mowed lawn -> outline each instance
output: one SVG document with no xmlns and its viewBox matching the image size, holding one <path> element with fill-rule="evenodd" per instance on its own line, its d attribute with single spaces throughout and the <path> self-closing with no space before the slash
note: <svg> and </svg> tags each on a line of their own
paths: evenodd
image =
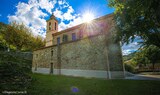
<svg viewBox="0 0 160 95">
<path fill-rule="evenodd" d="M 135 80 L 131 80 L 117 79 L 109 80 L 93 78 L 84 78 L 76 77 L 62 76 L 50 75 L 36 74 L 32 74 L 33 78 L 33 80 L 31 86 L 28 88 L 27 93 L 30 95 L 160 95 L 160 81 Z"/>
</svg>

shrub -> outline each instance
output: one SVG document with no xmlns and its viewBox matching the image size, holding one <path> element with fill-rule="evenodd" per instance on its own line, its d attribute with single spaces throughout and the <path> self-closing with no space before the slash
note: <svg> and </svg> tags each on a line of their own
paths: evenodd
<svg viewBox="0 0 160 95">
<path fill-rule="evenodd" d="M 0 62 L 0 87 L 1 91 L 8 90 L 23 90 L 27 88 L 29 86 L 31 78 L 30 75 L 31 72 L 30 67 L 25 66 L 25 64 L 23 64 L 12 62 Z"/>
<path fill-rule="evenodd" d="M 134 66 L 133 66 L 129 64 L 125 64 L 125 70 L 129 72 L 135 73 L 135 69 Z"/>
</svg>

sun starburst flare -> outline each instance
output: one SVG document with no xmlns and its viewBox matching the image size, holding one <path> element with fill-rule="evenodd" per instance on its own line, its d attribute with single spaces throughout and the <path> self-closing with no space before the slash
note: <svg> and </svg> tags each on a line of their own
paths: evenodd
<svg viewBox="0 0 160 95">
<path fill-rule="evenodd" d="M 94 15 L 93 14 L 88 12 L 89 13 L 85 13 L 83 16 L 83 22 L 85 22 L 89 23 L 94 19 Z"/>
</svg>

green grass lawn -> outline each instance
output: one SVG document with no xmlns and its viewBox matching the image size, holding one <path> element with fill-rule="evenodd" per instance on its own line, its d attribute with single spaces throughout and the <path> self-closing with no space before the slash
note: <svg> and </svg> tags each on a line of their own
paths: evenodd
<svg viewBox="0 0 160 95">
<path fill-rule="evenodd" d="M 135 80 L 122 80 L 124 79 L 119 80 L 115 79 L 114 80 L 110 80 L 91 78 L 91 79 L 75 77 L 61 76 L 49 75 L 37 74 L 33 74 L 33 80 L 31 86 L 28 88 L 27 93 L 30 95 L 160 95 L 160 81 L 153 81 Z"/>
</svg>

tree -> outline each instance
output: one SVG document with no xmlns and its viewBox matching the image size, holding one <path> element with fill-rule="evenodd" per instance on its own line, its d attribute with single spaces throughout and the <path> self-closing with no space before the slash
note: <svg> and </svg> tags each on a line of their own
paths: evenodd
<svg viewBox="0 0 160 95">
<path fill-rule="evenodd" d="M 12 45 L 13 46 L 15 47 L 13 41 L 14 43 L 15 39 L 17 39 L 18 36 L 16 35 L 15 30 L 13 27 L 9 26 L 7 26 L 6 30 L 2 31 L 0 32 L 2 32 L 2 36 L 3 38 L 6 42 L 6 46 L 10 49 Z"/>
<path fill-rule="evenodd" d="M 158 63 L 160 60 L 160 48 L 156 46 L 151 45 L 148 47 L 144 47 L 140 49 L 139 50 L 135 55 L 133 58 L 133 61 L 138 65 L 144 64 L 145 65 L 151 63 L 153 67 L 152 70 L 153 68 L 153 72 L 154 71 L 154 67 L 156 63 Z"/>
<path fill-rule="evenodd" d="M 152 64 L 153 68 L 153 72 L 154 70 L 155 62 L 156 64 L 159 60 L 160 62 L 160 48 L 159 48 L 156 46 L 151 45 L 151 47 L 150 45 L 147 49 L 146 47 L 144 51 L 146 57 L 149 59 Z"/>
<path fill-rule="evenodd" d="M 160 4 L 159 0 L 109 0 L 109 6 L 115 8 L 115 19 L 118 32 L 118 37 L 117 35 L 118 40 L 122 40 L 123 43 L 128 43 L 136 38 L 136 36 L 139 36 L 143 40 L 142 44 L 145 45 L 154 45 L 160 48 L 160 11 L 159 13 L 160 8 Z"/>
<path fill-rule="evenodd" d="M 149 59 L 145 56 L 145 54 L 144 50 L 140 50 L 142 51 L 137 52 L 133 58 L 133 60 L 136 64 L 135 63 L 136 67 L 138 64 L 139 68 L 143 63 L 146 67 L 146 64 L 149 64 L 150 63 Z"/>
<path fill-rule="evenodd" d="M 5 50 L 7 48 L 6 43 L 6 41 L 4 40 L 2 35 L 0 35 L 0 50 Z"/>
<path fill-rule="evenodd" d="M 0 44 L 1 44 L 0 46 L 5 46 L 5 45 L 9 48 L 10 48 L 22 51 L 31 51 L 38 48 L 43 47 L 45 44 L 45 42 L 41 36 L 37 36 L 33 35 L 30 29 L 24 25 L 22 24 L 18 24 L 14 22 L 14 23 L 9 24 L 11 25 L 5 25 L 7 26 L 3 29 L 4 30 L 0 29 Z"/>
<path fill-rule="evenodd" d="M 8 31 L 13 34 L 11 36 L 9 39 L 11 43 L 15 46 L 17 46 L 15 47 L 19 50 L 21 50 L 28 45 L 29 45 L 30 40 L 31 36 L 31 30 L 24 25 L 23 24 L 11 23 L 11 26 L 8 27 L 9 30 Z"/>
</svg>

